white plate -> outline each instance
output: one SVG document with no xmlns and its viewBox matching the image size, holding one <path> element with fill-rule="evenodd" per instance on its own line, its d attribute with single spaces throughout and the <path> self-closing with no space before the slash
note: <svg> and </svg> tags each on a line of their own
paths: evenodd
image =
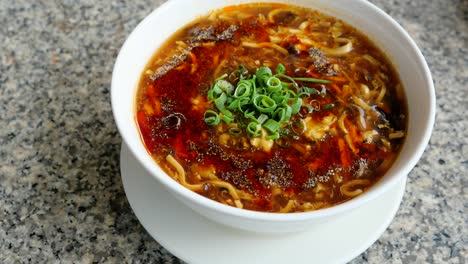
<svg viewBox="0 0 468 264">
<path fill-rule="evenodd" d="M 283 235 L 269 235 L 253 233 L 229 228 L 211 221 L 201 216 L 178 201 L 159 184 L 156 179 L 150 176 L 132 155 L 126 146 L 122 144 L 120 160 L 121 172 L 124 188 L 130 204 L 138 219 L 151 236 L 174 255 L 186 262 L 193 263 L 284 263 L 344 263 L 356 257 L 374 243 L 389 225 L 399 206 L 405 189 L 406 177 L 393 187 L 384 195 L 370 202 L 366 205 L 334 221 L 314 226 L 309 230 L 305 232 Z"/>
</svg>

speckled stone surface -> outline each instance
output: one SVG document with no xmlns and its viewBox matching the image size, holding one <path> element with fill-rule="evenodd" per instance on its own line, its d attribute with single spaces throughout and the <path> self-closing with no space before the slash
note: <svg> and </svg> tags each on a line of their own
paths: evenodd
<svg viewBox="0 0 468 264">
<path fill-rule="evenodd" d="M 130 208 L 123 190 L 119 169 L 119 155 L 121 140 L 112 118 L 109 94 L 112 67 L 118 52 L 126 37 L 142 18 L 164 1 L 79 1 L 65 0 L 50 1 L 0 0 L 0 263 L 179 263 L 180 261 L 159 245 L 141 226 Z M 419 163 L 410 174 L 404 199 L 394 221 L 376 243 L 355 259 L 351 263 L 465 263 L 468 257 L 468 197 L 467 193 L 468 157 L 468 0 L 376 0 L 371 1 L 394 17 L 416 41 L 426 58 L 433 74 L 437 97 L 437 112 L 435 128 L 429 145 Z"/>
</svg>

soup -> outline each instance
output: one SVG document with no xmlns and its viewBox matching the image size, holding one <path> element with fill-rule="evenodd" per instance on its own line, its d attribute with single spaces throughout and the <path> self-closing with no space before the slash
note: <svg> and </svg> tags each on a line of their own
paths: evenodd
<svg viewBox="0 0 468 264">
<path fill-rule="evenodd" d="M 406 105 L 402 87 L 395 70 L 384 54 L 369 39 L 354 28 L 340 20 L 313 10 L 289 5 L 264 3 L 226 7 L 199 18 L 174 34 L 154 55 L 142 74 L 136 98 L 136 119 L 142 139 L 149 153 L 165 172 L 185 187 L 206 197 L 230 206 L 265 212 L 300 212 L 325 208 L 348 200 L 364 192 L 379 180 L 392 165 L 404 141 L 407 120 Z"/>
</svg>

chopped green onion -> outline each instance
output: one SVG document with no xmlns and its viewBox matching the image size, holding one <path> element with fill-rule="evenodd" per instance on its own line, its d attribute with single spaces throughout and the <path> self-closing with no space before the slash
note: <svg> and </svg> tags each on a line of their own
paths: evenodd
<svg viewBox="0 0 468 264">
<path fill-rule="evenodd" d="M 282 74 L 284 73 L 286 69 L 284 65 L 280 63 L 277 65 L 276 71 L 277 73 Z"/>
<path fill-rule="evenodd" d="M 278 139 L 280 135 L 279 135 L 278 131 L 273 132 L 275 133 L 270 134 L 265 137 L 267 139 L 274 139 L 272 140 Z"/>
<path fill-rule="evenodd" d="M 295 81 L 295 79 L 291 77 L 281 73 L 277 73 L 279 74 L 274 75 L 279 78 L 284 78 L 290 81 L 292 86 L 296 87 L 297 89 L 298 85 Z"/>
<path fill-rule="evenodd" d="M 302 99 L 300 98 L 295 98 L 290 100 L 292 101 L 291 108 L 292 114 L 297 114 L 299 111 L 302 105 Z"/>
<path fill-rule="evenodd" d="M 285 103 L 285 102 L 288 98 L 282 94 L 278 93 L 273 93 L 272 92 L 271 97 L 278 105 L 281 104 Z"/>
<path fill-rule="evenodd" d="M 227 109 L 232 110 L 238 109 L 239 108 L 240 100 L 241 99 L 236 99 L 232 101 L 227 107 Z"/>
<path fill-rule="evenodd" d="M 230 74 L 224 74 L 216 79 L 210 89 L 206 91 L 208 99 L 214 104 L 215 109 L 204 111 L 204 121 L 209 125 L 216 126 L 222 121 L 228 124 L 235 122 L 236 127 L 229 129 L 229 133 L 233 135 L 240 135 L 244 130 L 249 137 L 259 137 L 264 129 L 267 133 L 265 138 L 277 140 L 282 137 L 293 137 L 293 134 L 289 135 L 285 127 L 291 124 L 291 117 L 300 112 L 302 107 L 307 108 L 307 114 L 320 110 L 320 103 L 309 96 L 316 95 L 326 96 L 326 85 L 332 81 L 303 77 L 292 77 L 285 74 L 286 70 L 284 65 L 278 63 L 275 74 L 269 67 L 261 67 L 256 70 L 255 74 L 251 74 L 244 66 L 240 65 L 238 69 Z M 299 86 L 297 82 L 306 82 L 321 83 L 321 92 L 314 88 Z M 329 109 L 335 105 L 332 104 L 323 105 L 323 109 Z M 303 99 L 310 102 L 304 104 Z"/>
<path fill-rule="evenodd" d="M 204 114 L 204 120 L 208 125 L 215 126 L 219 124 L 220 123 L 220 119 L 219 115 L 215 112 L 211 110 L 206 110 Z"/>
<path fill-rule="evenodd" d="M 246 129 L 249 134 L 254 137 L 260 136 L 261 132 L 261 125 L 256 122 L 250 122 L 247 126 L 247 128 Z"/>
<path fill-rule="evenodd" d="M 292 79 L 295 79 L 293 80 L 307 82 L 319 83 L 328 84 L 332 83 L 332 81 L 328 80 L 312 78 L 307 78 L 297 77 Z"/>
<path fill-rule="evenodd" d="M 289 105 L 285 104 L 284 104 L 275 111 L 274 116 L 279 122 L 283 122 L 288 121 L 292 114 L 292 109 Z"/>
<path fill-rule="evenodd" d="M 328 103 L 330 104 L 326 104 L 322 106 L 322 109 L 327 110 L 333 108 L 335 105 L 332 103 Z"/>
<path fill-rule="evenodd" d="M 307 108 L 307 109 L 306 113 L 309 114 L 313 112 L 314 111 L 314 107 L 313 107 L 309 104 L 305 104 L 301 106 L 306 108 Z"/>
<path fill-rule="evenodd" d="M 257 121 L 259 124 L 263 124 L 267 119 L 268 121 L 268 116 L 262 113 L 257 119 Z"/>
<path fill-rule="evenodd" d="M 319 111 L 320 109 L 320 102 L 316 100 L 311 100 L 309 103 L 313 109 L 315 111 Z"/>
<path fill-rule="evenodd" d="M 266 84 L 268 88 L 266 89 L 270 92 L 279 92 L 282 88 L 281 80 L 276 77 L 272 76 L 267 80 Z"/>
<path fill-rule="evenodd" d="M 315 88 L 311 88 L 303 86 L 300 90 L 301 90 L 301 93 L 303 93 L 307 95 L 308 96 L 313 95 L 317 95 L 321 93 L 316 89 Z"/>
<path fill-rule="evenodd" d="M 227 73 L 226 73 L 222 75 L 215 80 L 215 84 L 218 80 L 221 80 L 229 76 L 228 75 Z"/>
<path fill-rule="evenodd" d="M 255 111 L 247 111 L 245 112 L 244 113 L 244 117 L 248 119 L 256 120 L 255 116 L 253 115 L 255 115 Z"/>
<path fill-rule="evenodd" d="M 263 81 L 263 82 L 267 79 L 273 75 L 273 74 L 270 68 L 268 67 L 260 67 L 256 72 L 256 77 L 259 81 Z"/>
<path fill-rule="evenodd" d="M 232 84 L 225 80 L 219 80 L 217 81 L 216 81 L 214 86 L 213 89 L 212 89 L 215 94 L 219 94 L 224 93 L 231 94 L 234 89 L 234 87 Z"/>
<path fill-rule="evenodd" d="M 274 111 L 276 107 L 277 106 L 275 101 L 269 97 L 265 95 L 259 95 L 253 99 L 253 102 L 257 110 L 261 112 L 262 113 L 269 113 Z"/>
<path fill-rule="evenodd" d="M 240 98 L 248 97 L 251 93 L 251 84 L 249 81 L 245 80 L 241 80 L 238 84 L 236 89 L 235 89 L 233 97 Z"/>
<path fill-rule="evenodd" d="M 231 135 L 238 136 L 242 134 L 242 130 L 241 129 L 236 127 L 233 127 L 228 130 Z"/>
<path fill-rule="evenodd" d="M 240 64 L 237 70 L 234 71 L 229 74 L 228 79 L 232 81 L 241 79 L 245 79 L 249 76 L 247 76 L 249 73 L 247 69 L 246 69 L 244 65 Z"/>
<path fill-rule="evenodd" d="M 231 117 L 233 116 L 226 115 L 223 114 L 221 117 L 221 118 L 224 122 L 228 124 L 232 123 L 232 121 L 235 120 Z"/>
<path fill-rule="evenodd" d="M 263 127 L 267 130 L 272 133 L 277 132 L 280 127 L 280 123 L 272 119 L 268 119 L 263 125 Z"/>
<path fill-rule="evenodd" d="M 227 95 L 224 93 L 222 93 L 219 97 L 214 100 L 214 102 L 219 111 L 222 111 L 225 107 L 224 105 L 227 99 Z"/>
</svg>

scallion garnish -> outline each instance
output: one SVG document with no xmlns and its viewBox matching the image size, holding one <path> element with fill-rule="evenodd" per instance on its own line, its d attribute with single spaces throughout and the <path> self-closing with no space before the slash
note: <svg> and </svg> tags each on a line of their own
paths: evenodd
<svg viewBox="0 0 468 264">
<path fill-rule="evenodd" d="M 332 103 L 328 103 L 330 104 L 326 104 L 322 106 L 322 109 L 327 110 L 333 108 L 335 105 Z"/>
<path fill-rule="evenodd" d="M 242 134 L 242 130 L 241 129 L 236 127 L 233 127 L 229 129 L 229 133 L 234 136 L 238 136 Z"/>
<path fill-rule="evenodd" d="M 313 78 L 306 78 L 298 77 L 296 78 L 292 78 L 296 81 L 310 82 L 317 83 L 329 84 L 332 83 L 330 80 L 319 79 Z"/>
<path fill-rule="evenodd" d="M 210 125 L 214 126 L 219 124 L 221 119 L 220 118 L 218 114 L 212 110 L 207 110 L 204 114 L 204 119 L 207 124 Z"/>
<path fill-rule="evenodd" d="M 211 110 L 207 110 L 204 115 L 204 119 L 207 124 L 213 126 L 217 125 L 222 121 L 229 124 L 235 121 L 242 129 L 243 127 L 250 137 L 257 137 L 261 135 L 263 129 L 267 132 L 266 139 L 277 139 L 285 133 L 280 132 L 292 116 L 300 112 L 301 107 L 307 107 L 309 113 L 316 109 L 313 105 L 303 104 L 303 98 L 324 93 L 323 88 L 321 92 L 314 88 L 304 87 L 300 87 L 297 82 L 309 82 L 325 84 L 331 83 L 332 81 L 312 78 L 298 77 L 292 77 L 285 74 L 286 70 L 283 64 L 278 64 L 275 75 L 269 67 L 262 67 L 258 68 L 255 74 L 250 75 L 242 65 L 235 73 L 225 74 L 216 79 L 211 89 L 207 91 L 208 98 L 215 106 L 218 112 Z M 239 77 L 237 83 L 234 84 L 224 79 L 231 75 L 235 75 Z M 239 135 L 241 132 L 240 128 L 229 129 L 229 132 L 234 135 Z M 334 105 L 332 104 L 324 105 L 330 108 Z"/>
</svg>

